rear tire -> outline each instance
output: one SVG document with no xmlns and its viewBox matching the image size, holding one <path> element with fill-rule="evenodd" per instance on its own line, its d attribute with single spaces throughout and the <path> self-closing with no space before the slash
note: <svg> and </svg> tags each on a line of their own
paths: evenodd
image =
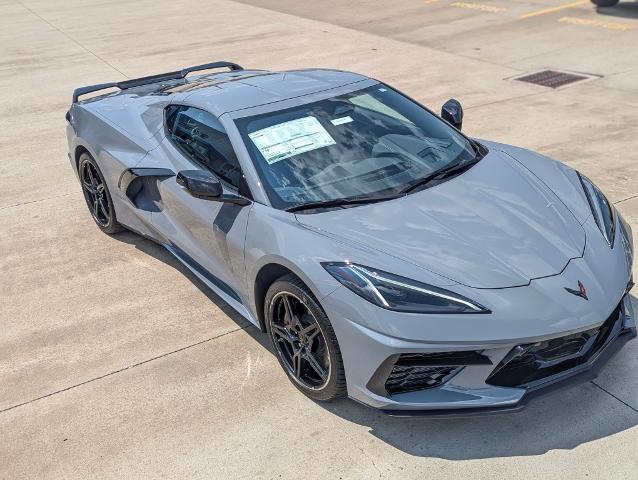
<svg viewBox="0 0 638 480">
<path fill-rule="evenodd" d="M 84 197 L 88 208 L 97 226 L 105 233 L 111 235 L 119 232 L 124 229 L 117 220 L 111 196 L 103 175 L 96 162 L 89 154 L 85 152 L 80 157 L 78 164 L 78 172 Z"/>
<path fill-rule="evenodd" d="M 345 372 L 338 342 L 331 323 L 320 305 L 306 285 L 294 275 L 285 275 L 274 282 L 267 291 L 264 308 L 267 329 L 280 364 L 294 385 L 307 396 L 318 401 L 329 401 L 346 396 L 346 387 Z"/>
<path fill-rule="evenodd" d="M 593 4 L 594 4 L 600 7 L 611 7 L 616 5 L 619 1 L 620 0 L 591 0 Z"/>
</svg>

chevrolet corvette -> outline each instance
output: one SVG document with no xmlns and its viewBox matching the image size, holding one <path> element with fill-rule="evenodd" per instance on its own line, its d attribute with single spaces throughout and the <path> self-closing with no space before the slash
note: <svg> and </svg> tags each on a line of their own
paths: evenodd
<svg viewBox="0 0 638 480">
<path fill-rule="evenodd" d="M 75 89 L 66 119 L 70 161 L 94 222 L 107 235 L 127 229 L 160 244 L 222 299 L 270 337 L 273 352 L 292 383 L 310 398 L 324 402 L 345 396 L 394 415 L 455 415 L 519 410 L 538 393 L 592 377 L 625 342 L 637 335 L 631 299 L 633 251 L 631 228 L 592 180 L 565 164 L 521 148 L 475 138 L 462 134 L 463 108 L 458 100 L 448 100 L 438 115 L 387 84 L 360 74 L 328 69 L 311 69 L 279 72 L 244 69 L 233 62 L 215 62 L 163 74 Z"/>
</svg>

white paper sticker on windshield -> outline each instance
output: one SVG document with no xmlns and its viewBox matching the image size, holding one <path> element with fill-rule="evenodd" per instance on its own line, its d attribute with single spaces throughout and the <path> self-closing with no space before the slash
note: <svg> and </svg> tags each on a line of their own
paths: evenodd
<svg viewBox="0 0 638 480">
<path fill-rule="evenodd" d="M 268 127 L 249 134 L 250 138 L 264 157 L 268 164 L 272 164 L 295 155 L 335 144 L 335 141 L 315 117 L 309 116 Z"/>
<path fill-rule="evenodd" d="M 354 120 L 349 116 L 344 116 L 346 117 L 342 117 L 331 120 L 331 123 L 335 126 L 337 126 L 343 124 L 352 122 Z"/>
</svg>

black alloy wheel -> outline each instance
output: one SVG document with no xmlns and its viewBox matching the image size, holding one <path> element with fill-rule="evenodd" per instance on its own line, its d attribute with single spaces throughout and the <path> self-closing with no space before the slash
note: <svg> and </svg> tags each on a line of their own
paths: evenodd
<svg viewBox="0 0 638 480">
<path fill-rule="evenodd" d="M 272 337 L 279 354 L 283 361 L 288 371 L 302 386 L 312 389 L 320 389 L 326 384 L 330 374 L 330 360 L 326 341 L 316 320 L 299 299 L 291 293 L 281 292 L 273 298 L 273 317 L 270 324 Z"/>
<path fill-rule="evenodd" d="M 295 386 L 308 396 L 316 400 L 331 400 L 345 395 L 346 391 L 345 375 L 340 351 L 336 336 L 331 324 L 323 310 L 310 291 L 298 278 L 292 275 L 287 275 L 273 283 L 266 294 L 265 315 L 270 336 L 280 363 Z"/>
<path fill-rule="evenodd" d="M 116 219 L 112 201 L 104 178 L 99 168 L 91 156 L 85 153 L 81 156 L 79 164 L 79 175 L 84 196 L 89 210 L 95 222 L 104 232 L 109 234 L 116 233 L 122 229 Z"/>
</svg>

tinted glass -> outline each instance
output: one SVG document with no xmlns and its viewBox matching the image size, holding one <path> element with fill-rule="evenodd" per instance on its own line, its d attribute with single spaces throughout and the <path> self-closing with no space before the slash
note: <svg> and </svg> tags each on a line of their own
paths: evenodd
<svg viewBox="0 0 638 480">
<path fill-rule="evenodd" d="M 387 86 L 379 84 L 372 87 L 301 106 L 237 120 L 237 125 L 273 205 L 278 209 L 313 201 L 397 193 L 417 180 L 451 163 L 474 159 L 476 155 L 472 144 L 460 133 L 422 107 Z"/>
<path fill-rule="evenodd" d="M 211 114 L 200 109 L 186 106 L 172 106 L 167 109 L 167 125 L 170 137 L 174 144 L 186 155 L 198 164 L 208 169 L 220 178 L 233 186 L 239 188 L 241 179 L 241 168 L 228 137 L 220 122 Z"/>
</svg>

